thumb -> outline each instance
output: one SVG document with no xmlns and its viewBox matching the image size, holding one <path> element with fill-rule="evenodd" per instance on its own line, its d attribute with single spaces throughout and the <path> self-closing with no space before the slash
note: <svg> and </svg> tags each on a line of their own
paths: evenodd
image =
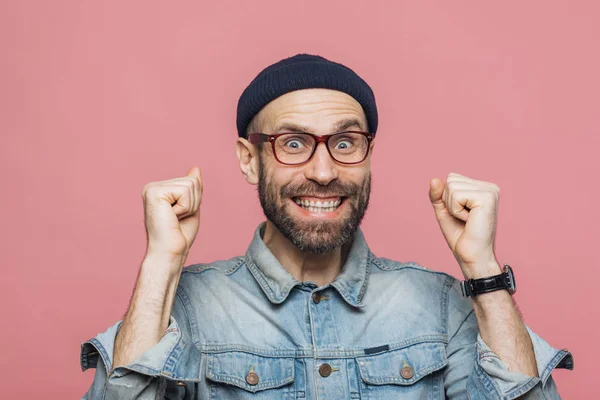
<svg viewBox="0 0 600 400">
<path fill-rule="evenodd" d="M 443 193 L 446 185 L 443 181 L 438 178 L 434 178 L 430 181 L 429 196 L 430 200 L 436 212 L 445 209 L 445 205 L 442 199 Z"/>
<path fill-rule="evenodd" d="M 186 176 L 190 177 L 195 176 L 199 178 L 201 178 L 201 170 L 197 166 L 193 166 L 188 172 Z"/>
</svg>

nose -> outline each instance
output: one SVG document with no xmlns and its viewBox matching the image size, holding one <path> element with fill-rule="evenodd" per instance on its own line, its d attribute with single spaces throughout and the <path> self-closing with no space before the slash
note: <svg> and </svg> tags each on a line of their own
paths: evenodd
<svg viewBox="0 0 600 400">
<path fill-rule="evenodd" d="M 322 185 L 326 185 L 338 178 L 339 175 L 338 164 L 333 160 L 328 151 L 325 143 L 319 143 L 317 146 L 313 155 L 306 166 L 305 175 L 306 178 L 317 182 Z"/>
</svg>

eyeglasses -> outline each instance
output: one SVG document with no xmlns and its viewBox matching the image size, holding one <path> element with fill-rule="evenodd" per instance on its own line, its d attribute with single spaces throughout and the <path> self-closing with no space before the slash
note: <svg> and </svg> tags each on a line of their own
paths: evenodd
<svg viewBox="0 0 600 400">
<path fill-rule="evenodd" d="M 262 133 L 249 133 L 248 140 L 253 144 L 267 142 L 271 143 L 276 160 L 280 163 L 286 165 L 298 165 L 308 162 L 315 152 L 316 148 L 319 143 L 325 143 L 330 156 L 338 163 L 348 165 L 361 163 L 365 160 L 368 154 L 371 141 L 374 140 L 374 135 L 370 133 L 357 131 L 346 131 L 325 135 L 319 136 L 304 132 L 294 133 L 285 133 L 269 135 Z"/>
</svg>

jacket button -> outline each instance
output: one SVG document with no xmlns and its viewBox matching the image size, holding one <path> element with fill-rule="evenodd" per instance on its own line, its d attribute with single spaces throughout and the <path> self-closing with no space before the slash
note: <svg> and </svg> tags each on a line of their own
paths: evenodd
<svg viewBox="0 0 600 400">
<path fill-rule="evenodd" d="M 321 300 L 321 294 L 317 292 L 316 292 L 312 294 L 312 299 L 315 304 L 319 304 L 319 303 Z"/>
<path fill-rule="evenodd" d="M 402 367 L 400 372 L 401 376 L 405 379 L 410 379 L 414 376 L 414 372 L 412 368 L 410 366 L 406 365 Z"/>
<path fill-rule="evenodd" d="M 328 377 L 331 373 L 332 372 L 332 368 L 329 364 L 325 363 L 326 364 L 322 364 L 319 368 L 319 374 L 323 377 Z"/>
<path fill-rule="evenodd" d="M 254 372 L 253 373 L 252 371 L 247 374 L 245 379 L 248 384 L 253 386 L 258 384 L 259 380 L 259 379 L 258 375 Z"/>
<path fill-rule="evenodd" d="M 175 384 L 177 386 L 186 386 L 186 383 L 182 381 L 176 381 Z"/>
</svg>

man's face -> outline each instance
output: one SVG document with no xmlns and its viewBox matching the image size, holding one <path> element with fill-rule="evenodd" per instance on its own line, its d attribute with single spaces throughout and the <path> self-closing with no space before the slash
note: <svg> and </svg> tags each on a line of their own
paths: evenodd
<svg viewBox="0 0 600 400">
<path fill-rule="evenodd" d="M 351 241 L 367 209 L 370 191 L 370 153 L 366 160 L 356 165 L 345 165 L 337 163 L 332 159 L 324 144 L 319 144 L 312 157 L 307 163 L 297 166 L 282 165 L 275 159 L 270 143 L 265 143 L 259 154 L 259 196 L 265 215 L 286 238 L 303 251 L 319 254 L 328 252 Z M 306 132 L 321 135 L 349 130 L 367 131 L 366 117 L 359 103 L 352 97 L 342 92 L 324 89 L 307 89 L 288 93 L 271 102 L 260 112 L 260 131 L 269 134 L 292 132 Z"/>
</svg>

